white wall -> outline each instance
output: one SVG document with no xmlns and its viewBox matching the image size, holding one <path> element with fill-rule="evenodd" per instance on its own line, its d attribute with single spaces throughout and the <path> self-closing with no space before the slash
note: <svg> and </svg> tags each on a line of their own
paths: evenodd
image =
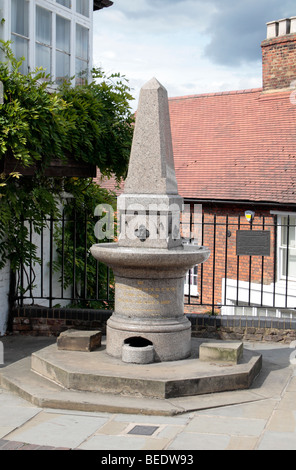
<svg viewBox="0 0 296 470">
<path fill-rule="evenodd" d="M 235 311 L 235 307 L 237 299 L 242 305 L 246 306 L 250 303 L 253 306 L 252 315 L 257 316 L 258 309 L 262 310 L 266 309 L 266 315 L 272 314 L 273 309 L 277 317 L 282 317 L 282 310 L 288 309 L 294 311 L 296 303 L 296 282 L 292 281 L 289 282 L 287 292 L 286 289 L 286 283 L 282 280 L 275 283 L 275 287 L 273 284 L 260 286 L 262 284 L 251 283 L 244 281 L 240 281 L 237 289 L 237 281 L 233 279 L 227 279 L 226 284 L 226 303 L 229 305 L 222 308 L 221 314 L 226 315 L 233 315 Z M 222 302 L 224 302 L 225 296 L 225 279 L 222 279 Z M 290 314 L 291 318 L 295 318 L 296 312 Z M 263 307 L 261 307 L 261 298 Z"/>
</svg>

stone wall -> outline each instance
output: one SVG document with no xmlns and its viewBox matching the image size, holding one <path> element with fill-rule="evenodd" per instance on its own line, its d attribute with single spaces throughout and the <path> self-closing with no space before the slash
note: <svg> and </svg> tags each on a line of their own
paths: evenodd
<svg viewBox="0 0 296 470">
<path fill-rule="evenodd" d="M 296 340 L 296 320 L 276 318 L 258 317 L 219 316 L 199 315 L 187 315 L 192 324 L 192 336 L 199 338 L 210 338 L 226 340 L 255 341 L 289 343 Z"/>
<path fill-rule="evenodd" d="M 296 340 L 296 320 L 281 319 L 275 318 L 245 317 L 229 316 L 215 316 L 203 314 L 198 315 L 190 314 L 186 317 L 191 321 L 192 327 L 192 337 L 247 341 L 279 342 L 287 344 Z M 14 329 L 14 334 L 21 334 L 41 336 L 57 336 L 63 331 L 70 328 L 85 329 L 101 329 L 104 336 L 106 332 L 106 323 L 113 311 L 107 310 L 69 309 L 64 308 L 56 309 L 34 307 L 15 308 Z"/>
</svg>

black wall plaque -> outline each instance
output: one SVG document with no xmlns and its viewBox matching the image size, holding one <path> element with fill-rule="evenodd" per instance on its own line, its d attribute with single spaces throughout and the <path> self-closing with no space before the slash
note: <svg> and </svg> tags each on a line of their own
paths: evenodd
<svg viewBox="0 0 296 470">
<path fill-rule="evenodd" d="M 238 230 L 236 234 L 236 253 L 239 257 L 241 255 L 256 256 L 270 256 L 270 231 L 244 230 Z"/>
</svg>

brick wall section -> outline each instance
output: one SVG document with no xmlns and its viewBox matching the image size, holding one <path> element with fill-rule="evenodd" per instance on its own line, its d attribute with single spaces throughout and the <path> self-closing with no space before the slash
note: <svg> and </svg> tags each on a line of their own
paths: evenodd
<svg viewBox="0 0 296 470">
<path fill-rule="evenodd" d="M 210 305 L 214 302 L 214 304 L 223 303 L 222 294 L 222 280 L 226 278 L 243 281 L 261 284 L 263 278 L 263 284 L 270 285 L 274 279 L 274 241 L 275 234 L 274 217 L 270 215 L 270 211 L 265 208 L 256 207 L 255 212 L 255 217 L 253 223 L 253 230 L 266 230 L 270 231 L 271 243 L 271 251 L 270 256 L 264 258 L 264 262 L 262 265 L 262 256 L 252 256 L 250 265 L 250 256 L 240 256 L 238 260 L 236 253 L 236 236 L 237 230 L 250 230 L 250 225 L 245 218 L 245 210 L 250 208 L 245 206 L 231 207 L 226 205 L 214 206 L 209 206 L 203 205 L 204 220 L 203 245 L 209 248 L 211 252 L 210 258 L 202 265 L 198 266 L 198 291 L 200 295 L 200 299 L 199 303 Z M 190 308 L 186 307 L 186 313 L 197 313 L 196 306 L 191 306 Z M 205 311 L 206 307 L 202 310 L 202 314 Z M 192 297 L 191 302 L 195 302 Z M 198 313 L 201 312 L 199 308 Z"/>
<path fill-rule="evenodd" d="M 107 319 L 112 315 L 112 311 L 106 310 L 78 309 L 35 307 L 24 306 L 26 307 L 17 307 L 14 309 L 13 332 L 17 334 L 39 336 L 57 336 L 62 332 L 71 328 L 84 330 L 88 329 L 93 330 L 100 329 L 104 335 Z"/>
<path fill-rule="evenodd" d="M 281 36 L 263 41 L 261 45 L 262 49 L 263 71 L 263 90 L 265 91 L 288 88 L 290 87 L 292 81 L 296 79 L 296 34 L 288 34 L 290 35 Z"/>
</svg>

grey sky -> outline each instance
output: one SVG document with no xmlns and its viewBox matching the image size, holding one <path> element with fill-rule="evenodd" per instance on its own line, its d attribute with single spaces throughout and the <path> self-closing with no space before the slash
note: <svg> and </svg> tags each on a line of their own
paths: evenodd
<svg viewBox="0 0 296 470">
<path fill-rule="evenodd" d="M 205 52 L 210 59 L 215 63 L 223 64 L 231 66 L 251 61 L 261 61 L 261 52 L 260 45 L 266 31 L 266 22 L 296 15 L 296 4 L 294 0 L 235 0 L 207 0 L 216 6 L 217 10 L 210 18 L 208 29 L 208 33 L 211 38 L 211 42 L 205 47 Z"/>
<path fill-rule="evenodd" d="M 142 85 L 154 76 L 166 87 L 170 96 L 179 96 L 210 92 L 234 90 L 260 87 L 262 83 L 261 50 L 260 44 L 266 37 L 266 22 L 296 15 L 296 0 L 138 0 L 114 0 L 114 6 L 94 13 L 94 64 L 100 66 L 107 72 L 120 72 L 128 78 L 136 99 Z"/>
</svg>

